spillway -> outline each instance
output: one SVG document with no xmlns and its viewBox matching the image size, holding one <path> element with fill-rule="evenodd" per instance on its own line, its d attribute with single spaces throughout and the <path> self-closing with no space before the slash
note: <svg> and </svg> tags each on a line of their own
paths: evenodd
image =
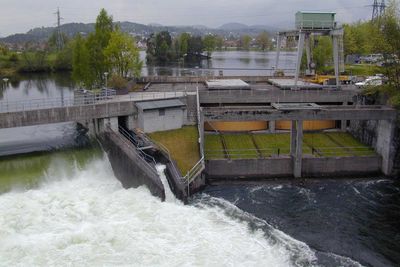
<svg viewBox="0 0 400 267">
<path fill-rule="evenodd" d="M 74 157 L 53 157 L 44 168 L 38 184 L 30 188 L 14 188 L 0 195 L 0 265 L 9 266 L 40 266 L 57 265 L 101 266 L 122 265 L 162 266 L 211 266 L 217 263 L 223 266 L 274 266 L 311 265 L 315 259 L 312 250 L 306 245 L 271 227 L 267 232 L 249 224 L 253 219 L 246 219 L 245 213 L 233 206 L 215 198 L 201 200 L 186 206 L 179 202 L 162 202 L 157 198 L 152 196 L 145 187 L 125 190 L 114 176 L 106 155 L 98 155 L 84 164 L 78 163 Z"/>
</svg>

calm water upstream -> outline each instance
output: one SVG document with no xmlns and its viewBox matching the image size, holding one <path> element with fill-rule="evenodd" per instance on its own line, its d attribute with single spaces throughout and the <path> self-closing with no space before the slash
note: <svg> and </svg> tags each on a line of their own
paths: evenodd
<svg viewBox="0 0 400 267">
<path fill-rule="evenodd" d="M 286 181 L 247 185 L 217 185 L 208 187 L 203 193 L 196 195 L 188 206 L 175 202 L 161 202 L 150 194 L 145 187 L 125 190 L 114 176 L 108 160 L 95 141 L 90 142 L 73 123 L 0 130 L 0 180 L 0 266 L 103 266 L 126 265 L 157 266 L 384 266 L 397 266 L 400 261 L 400 188 L 397 182 L 383 179 L 353 180 L 313 180 L 302 183 Z M 28 77 L 1 87 L 0 104 L 14 100 L 37 98 L 67 97 L 73 95 L 73 87 L 67 75 L 53 76 Z M 241 61 L 235 57 L 243 53 L 233 52 L 218 60 L 216 53 L 212 65 L 223 64 L 231 66 Z M 250 52 L 243 64 L 257 69 L 260 64 L 266 67 L 270 60 L 256 60 L 256 53 Z M 39 152 L 16 156 L 8 155 L 35 151 Z M 181 71 L 180 67 L 173 69 Z"/>
</svg>

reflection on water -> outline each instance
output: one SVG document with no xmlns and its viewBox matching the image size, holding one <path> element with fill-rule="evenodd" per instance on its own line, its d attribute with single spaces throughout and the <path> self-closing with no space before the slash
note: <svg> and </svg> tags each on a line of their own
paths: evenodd
<svg viewBox="0 0 400 267">
<path fill-rule="evenodd" d="M 218 76 L 221 69 L 224 75 L 229 76 L 233 76 L 248 75 L 252 76 L 265 75 L 272 75 L 274 71 L 276 60 L 276 52 L 242 51 L 219 51 L 217 52 L 213 52 L 211 60 L 200 60 L 196 62 L 190 61 L 191 62 L 183 61 L 177 62 L 165 65 L 159 65 L 155 66 L 149 65 L 145 65 L 142 71 L 142 75 L 149 76 L 157 75 L 182 76 Z M 281 52 L 279 67 L 280 69 L 284 69 L 286 74 L 293 74 L 295 65 L 296 55 L 294 52 L 284 52 Z M 142 60 L 145 60 L 145 52 L 142 50 L 141 55 Z"/>
<path fill-rule="evenodd" d="M 6 83 L 1 80 L 0 93 L 0 105 L 9 102 L 38 99 L 53 98 L 69 98 L 73 96 L 74 84 L 71 78 L 71 73 L 51 73 L 53 74 L 44 73 L 40 74 L 20 75 L 13 77 Z"/>
</svg>

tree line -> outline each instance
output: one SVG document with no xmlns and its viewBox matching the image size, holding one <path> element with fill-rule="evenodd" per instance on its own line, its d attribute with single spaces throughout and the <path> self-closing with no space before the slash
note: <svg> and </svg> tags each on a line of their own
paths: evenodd
<svg viewBox="0 0 400 267">
<path fill-rule="evenodd" d="M 272 42 L 267 32 L 261 32 L 255 39 L 249 35 L 243 35 L 238 40 L 232 39 L 227 41 L 223 36 L 209 34 L 202 37 L 200 36 L 192 35 L 189 33 L 183 33 L 173 38 L 168 31 L 163 31 L 156 34 L 152 34 L 147 40 L 146 60 L 151 63 L 158 63 L 173 62 L 184 58 L 189 59 L 210 58 L 213 52 L 217 50 L 222 50 L 227 47 L 229 42 L 233 44 L 237 50 L 250 50 L 252 44 L 262 51 L 272 49 Z"/>
</svg>

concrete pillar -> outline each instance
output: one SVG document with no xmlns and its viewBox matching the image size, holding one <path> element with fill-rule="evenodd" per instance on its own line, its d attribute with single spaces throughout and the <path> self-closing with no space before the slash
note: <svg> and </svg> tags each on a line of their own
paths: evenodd
<svg viewBox="0 0 400 267">
<path fill-rule="evenodd" d="M 309 75 L 314 75 L 315 73 L 311 67 L 312 61 L 313 61 L 311 45 L 311 38 L 310 34 L 307 34 L 305 37 L 305 46 L 307 61 L 307 69 L 306 74 Z"/>
<path fill-rule="evenodd" d="M 295 78 L 295 82 L 294 89 L 297 89 L 297 86 L 300 73 L 301 62 L 304 48 L 305 34 L 306 33 L 300 32 L 299 35 L 298 47 L 297 56 L 296 69 Z"/>
<path fill-rule="evenodd" d="M 291 121 L 291 130 L 290 143 L 291 141 L 290 148 L 290 153 L 293 158 L 295 156 L 296 146 L 296 142 L 297 130 L 296 121 Z"/>
<path fill-rule="evenodd" d="M 136 128 L 137 122 L 135 119 L 135 116 L 131 115 L 132 116 L 128 116 L 127 121 L 128 119 L 127 124 L 127 126 L 129 130 L 132 130 Z"/>
<path fill-rule="evenodd" d="M 281 44 L 281 37 L 279 33 L 278 32 L 277 39 L 277 51 L 276 60 L 275 67 L 275 71 L 278 71 L 279 67 L 280 54 Z"/>
<path fill-rule="evenodd" d="M 382 156 L 382 172 L 386 175 L 391 175 L 394 163 L 395 153 L 393 144 L 393 140 L 395 132 L 395 121 L 382 120 L 378 122 L 377 135 L 376 151 Z"/>
<path fill-rule="evenodd" d="M 347 120 L 341 120 L 341 130 L 342 132 L 346 132 L 347 128 Z M 347 102 L 343 102 L 343 106 L 347 106 Z"/>
<path fill-rule="evenodd" d="M 205 124 L 204 115 L 202 111 L 201 113 L 201 108 L 199 108 L 199 117 L 198 115 L 199 123 L 198 127 L 199 133 L 199 142 L 200 152 L 201 156 L 204 156 L 204 143 L 205 139 L 204 134 L 204 122 Z"/>
<path fill-rule="evenodd" d="M 302 174 L 302 151 L 303 131 L 303 121 L 299 119 L 296 123 L 296 144 L 295 153 L 294 160 L 293 158 L 294 164 L 293 173 L 295 178 L 301 178 Z"/>
<path fill-rule="evenodd" d="M 275 133 L 276 131 L 276 121 L 270 121 L 268 122 L 269 128 L 269 132 L 271 133 Z"/>
<path fill-rule="evenodd" d="M 333 52 L 334 66 L 336 82 L 336 85 L 339 90 L 340 87 L 340 83 L 339 74 L 340 76 L 339 69 L 339 42 L 338 38 L 340 38 L 336 35 L 335 35 L 331 38 L 333 38 Z"/>
<path fill-rule="evenodd" d="M 107 122 L 112 130 L 116 132 L 120 131 L 119 130 L 118 119 L 118 117 L 109 117 L 111 118 L 107 118 Z"/>
</svg>

